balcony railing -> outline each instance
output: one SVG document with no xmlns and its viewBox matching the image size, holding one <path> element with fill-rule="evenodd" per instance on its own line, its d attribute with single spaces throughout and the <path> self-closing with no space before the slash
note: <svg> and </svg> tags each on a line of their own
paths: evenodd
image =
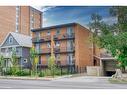
<svg viewBox="0 0 127 95">
<path fill-rule="evenodd" d="M 54 35 L 54 40 L 61 40 L 74 39 L 75 37 L 73 32 L 72 35 L 64 34 L 58 35 Z"/>
<path fill-rule="evenodd" d="M 54 52 L 57 53 L 69 53 L 70 52 L 71 53 L 75 51 L 75 48 L 74 47 L 70 48 L 64 47 L 56 47 L 58 48 L 54 48 Z"/>
<path fill-rule="evenodd" d="M 38 50 L 38 54 L 50 54 L 51 53 L 51 49 L 49 48 L 44 48 L 46 49 L 42 49 Z"/>
<path fill-rule="evenodd" d="M 75 48 L 73 47 L 74 48 L 61 47 L 56 47 L 58 48 L 54 48 L 54 52 L 55 54 L 62 53 L 71 53 L 75 52 Z M 38 54 L 50 54 L 51 52 L 51 48 L 44 48 L 46 49 L 42 49 L 38 50 Z"/>
<path fill-rule="evenodd" d="M 75 37 L 73 32 L 72 35 L 65 34 L 55 35 L 53 36 L 54 40 L 63 40 L 74 39 Z M 40 38 L 38 37 L 32 38 L 32 42 L 34 43 L 47 42 L 51 41 L 51 36 L 50 35 L 48 36 L 44 36 Z"/>
<path fill-rule="evenodd" d="M 5 58 L 11 58 L 12 56 L 12 52 L 1 52 L 1 55 Z M 16 57 L 21 57 L 21 53 L 16 53 Z"/>
<path fill-rule="evenodd" d="M 73 58 L 72 63 L 73 64 L 69 64 L 67 60 L 67 59 L 63 60 L 57 60 L 56 59 L 55 64 L 60 65 L 70 65 L 75 64 L 75 60 Z M 48 59 L 47 60 L 41 61 L 42 62 L 38 64 L 40 65 L 48 65 Z"/>
<path fill-rule="evenodd" d="M 36 37 L 32 39 L 33 44 L 34 43 L 47 42 L 51 41 L 51 36 L 44 36 L 40 38 Z"/>
</svg>

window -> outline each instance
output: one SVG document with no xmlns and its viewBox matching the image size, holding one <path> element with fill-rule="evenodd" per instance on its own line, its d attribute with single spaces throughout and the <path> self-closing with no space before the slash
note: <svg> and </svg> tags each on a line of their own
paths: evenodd
<svg viewBox="0 0 127 95">
<path fill-rule="evenodd" d="M 50 31 L 49 32 L 48 30 L 47 35 L 50 35 Z"/>
<path fill-rule="evenodd" d="M 67 29 L 67 33 L 68 35 L 72 35 L 74 33 L 73 28 L 74 27 L 68 27 Z"/>
<path fill-rule="evenodd" d="M 25 57 L 23 60 L 24 63 L 27 63 L 27 59 Z"/>
<path fill-rule="evenodd" d="M 55 44 L 55 46 L 60 46 L 60 42 L 58 41 L 56 41 Z"/>
<path fill-rule="evenodd" d="M 12 44 L 13 42 L 13 37 L 11 35 L 9 38 L 9 44 Z"/>
<path fill-rule="evenodd" d="M 47 43 L 47 47 L 50 48 L 51 44 L 49 43 Z"/>
<path fill-rule="evenodd" d="M 56 35 L 59 35 L 60 33 L 60 29 L 58 29 L 57 28 Z"/>
<path fill-rule="evenodd" d="M 36 37 L 39 38 L 40 38 L 40 32 L 36 32 Z"/>
<path fill-rule="evenodd" d="M 56 54 L 56 60 L 59 60 L 60 58 L 60 54 Z"/>
<path fill-rule="evenodd" d="M 16 8 L 16 24 L 15 22 L 16 26 L 16 32 L 18 32 L 19 24 L 19 15 L 20 9 L 18 5 Z"/>
</svg>

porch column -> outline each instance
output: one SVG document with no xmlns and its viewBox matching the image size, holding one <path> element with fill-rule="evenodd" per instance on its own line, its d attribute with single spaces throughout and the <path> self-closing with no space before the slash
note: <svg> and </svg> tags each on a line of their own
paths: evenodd
<svg viewBox="0 0 127 95">
<path fill-rule="evenodd" d="M 100 59 L 100 67 L 101 75 L 104 76 L 103 64 L 102 59 Z"/>
</svg>

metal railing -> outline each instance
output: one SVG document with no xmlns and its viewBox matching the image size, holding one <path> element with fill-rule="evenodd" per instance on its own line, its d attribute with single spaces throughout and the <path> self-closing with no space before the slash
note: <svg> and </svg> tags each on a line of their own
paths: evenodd
<svg viewBox="0 0 127 95">
<path fill-rule="evenodd" d="M 75 48 L 74 47 L 70 48 L 66 47 L 56 47 L 58 48 L 54 48 L 54 52 L 57 53 L 63 53 L 74 52 L 75 50 Z"/>
<path fill-rule="evenodd" d="M 51 48 L 44 48 L 46 49 L 42 49 L 38 50 L 38 54 L 46 54 L 51 53 Z"/>
<path fill-rule="evenodd" d="M 64 34 L 55 35 L 53 36 L 54 40 L 61 40 L 72 39 L 76 38 L 75 37 L 73 32 L 72 35 Z M 32 38 L 32 42 L 35 43 L 36 43 L 40 42 L 38 43 L 42 42 L 46 42 L 51 41 L 51 35 L 47 35 L 49 36 L 43 36 L 39 38 L 40 37 L 36 37 Z"/>
</svg>

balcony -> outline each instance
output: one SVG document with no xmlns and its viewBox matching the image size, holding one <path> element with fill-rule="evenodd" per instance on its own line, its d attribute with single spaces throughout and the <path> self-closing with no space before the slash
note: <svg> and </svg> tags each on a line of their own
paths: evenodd
<svg viewBox="0 0 127 95">
<path fill-rule="evenodd" d="M 58 54 L 59 53 L 73 53 L 75 50 L 74 46 L 73 48 L 61 47 L 56 47 L 58 48 L 54 48 L 54 53 Z"/>
<path fill-rule="evenodd" d="M 53 37 L 55 41 L 62 40 L 70 40 L 75 38 L 74 33 L 72 33 L 72 35 L 65 34 L 55 35 Z M 44 36 L 40 38 L 38 37 L 32 38 L 32 42 L 35 43 L 39 43 L 50 42 L 51 40 L 51 36 L 50 35 L 48 36 Z"/>
<path fill-rule="evenodd" d="M 1 52 L 1 55 L 5 58 L 11 58 L 12 56 L 12 52 Z M 16 53 L 16 57 L 20 58 L 21 57 L 21 53 Z"/>
<path fill-rule="evenodd" d="M 54 39 L 55 41 L 60 40 L 70 40 L 75 38 L 74 33 L 71 35 L 66 34 L 54 35 Z"/>
<path fill-rule="evenodd" d="M 74 65 L 75 64 L 75 60 L 72 60 L 72 64 L 68 64 L 68 63 L 67 59 L 63 60 L 57 60 L 56 59 L 55 64 L 62 66 L 67 65 Z M 48 60 L 43 60 L 45 61 L 40 61 L 42 62 L 37 65 L 39 66 L 43 66 L 41 65 L 46 66 L 48 65 Z"/>
<path fill-rule="evenodd" d="M 51 52 L 51 48 L 47 48 L 43 49 L 40 49 L 38 52 L 38 54 L 42 54 L 40 55 L 45 54 L 50 54 Z"/>
<path fill-rule="evenodd" d="M 38 43 L 49 42 L 51 41 L 51 36 L 44 36 L 40 38 L 36 37 L 34 38 L 32 38 L 32 42 L 34 43 Z"/>
</svg>

